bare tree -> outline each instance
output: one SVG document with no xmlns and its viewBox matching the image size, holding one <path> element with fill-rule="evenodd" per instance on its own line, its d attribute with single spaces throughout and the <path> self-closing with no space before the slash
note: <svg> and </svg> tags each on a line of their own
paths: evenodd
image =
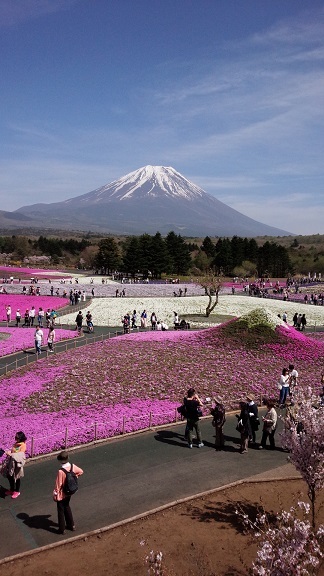
<svg viewBox="0 0 324 576">
<path fill-rule="evenodd" d="M 204 288 L 206 296 L 208 296 L 208 304 L 206 308 L 206 317 L 208 317 L 214 309 L 218 303 L 219 292 L 222 286 L 222 275 L 216 275 L 213 270 L 209 270 L 202 278 L 201 276 L 199 283 Z"/>
</svg>

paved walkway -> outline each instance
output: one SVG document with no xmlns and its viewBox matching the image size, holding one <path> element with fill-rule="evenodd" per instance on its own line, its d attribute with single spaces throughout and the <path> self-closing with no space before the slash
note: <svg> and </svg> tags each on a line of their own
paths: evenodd
<svg viewBox="0 0 324 576">
<path fill-rule="evenodd" d="M 287 454 L 280 449 L 275 451 L 252 449 L 242 456 L 238 451 L 238 434 L 235 430 L 236 419 L 233 415 L 228 417 L 225 427 L 226 445 L 224 452 L 214 451 L 214 437 L 210 419 L 201 422 L 205 447 L 189 449 L 183 439 L 184 424 L 165 427 L 127 437 L 111 440 L 94 447 L 83 448 L 71 453 L 71 460 L 83 468 L 84 474 L 79 481 L 80 489 L 71 502 L 78 531 L 74 533 L 67 532 L 64 536 L 57 534 L 57 523 L 56 506 L 51 497 L 58 464 L 55 455 L 27 463 L 20 497 L 16 500 L 4 496 L 4 488 L 0 489 L 0 559 L 50 544 L 115 523 L 160 506 L 258 474 L 263 478 L 274 474 L 274 470 L 287 464 Z M 7 487 L 6 480 L 1 478 L 2 486 Z M 279 444 L 279 433 L 276 440 Z"/>
</svg>

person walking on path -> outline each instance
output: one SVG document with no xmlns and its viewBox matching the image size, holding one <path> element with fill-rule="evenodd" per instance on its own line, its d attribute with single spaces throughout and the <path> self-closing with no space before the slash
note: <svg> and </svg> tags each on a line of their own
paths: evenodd
<svg viewBox="0 0 324 576">
<path fill-rule="evenodd" d="M 24 470 L 26 446 L 26 441 L 27 439 L 23 431 L 18 431 L 15 436 L 15 442 L 11 449 L 11 450 L 4 451 L 8 457 L 6 464 L 6 473 L 9 481 L 10 489 L 5 491 L 5 495 L 10 495 L 13 500 L 20 496 L 20 489 L 21 479 L 24 475 Z"/>
<path fill-rule="evenodd" d="M 76 322 L 76 328 L 78 332 L 78 335 L 80 335 L 82 331 L 83 317 L 82 313 L 80 310 L 77 315 L 75 320 Z"/>
<path fill-rule="evenodd" d="M 252 433 L 250 421 L 249 416 L 249 410 L 248 403 L 244 401 L 240 401 L 240 410 L 241 408 L 240 414 L 236 416 L 238 419 L 238 423 L 236 428 L 240 433 L 241 436 L 240 441 L 240 446 L 239 453 L 243 454 L 248 452 L 248 442 L 250 437 Z"/>
<path fill-rule="evenodd" d="M 35 337 L 35 350 L 37 355 L 40 355 L 41 353 L 41 347 L 43 340 L 43 332 L 38 324 L 36 327 L 35 334 L 34 339 Z"/>
<path fill-rule="evenodd" d="M 249 394 L 248 394 L 246 398 L 248 405 L 249 417 L 251 428 L 251 441 L 252 441 L 254 445 L 256 441 L 256 432 L 258 431 L 260 422 L 259 420 L 258 413 L 258 408 L 254 401 L 254 399 L 253 395 Z"/>
<path fill-rule="evenodd" d="M 193 447 L 192 441 L 193 439 L 193 430 L 195 429 L 197 435 L 198 449 L 204 446 L 202 439 L 200 427 L 199 422 L 199 417 L 201 414 L 200 408 L 204 405 L 196 393 L 194 388 L 190 388 L 188 391 L 188 395 L 185 399 L 185 404 L 187 411 L 188 437 L 188 444 L 189 448 Z"/>
<path fill-rule="evenodd" d="M 141 328 L 146 328 L 147 324 L 147 313 L 145 309 L 144 309 L 141 315 Z"/>
<path fill-rule="evenodd" d="M 55 342 L 56 335 L 54 326 L 50 326 L 49 329 L 48 338 L 47 336 L 48 351 L 51 353 L 55 352 L 54 351 L 53 347 Z"/>
<path fill-rule="evenodd" d="M 21 318 L 21 314 L 19 309 L 17 309 L 16 314 L 16 327 L 19 327 L 20 326 Z"/>
<path fill-rule="evenodd" d="M 263 432 L 261 442 L 259 449 L 263 449 L 266 448 L 266 442 L 269 437 L 270 449 L 275 449 L 275 442 L 274 437 L 277 425 L 277 413 L 274 407 L 274 402 L 268 400 L 266 406 L 267 404 L 267 411 L 266 415 L 262 418 L 263 422 Z"/>
<path fill-rule="evenodd" d="M 301 326 L 300 327 L 301 331 L 305 331 L 305 329 L 307 322 L 305 314 L 302 314 L 301 320 L 300 323 Z M 315 302 L 314 303 L 315 305 Z"/>
<path fill-rule="evenodd" d="M 65 451 L 61 451 L 57 458 L 61 466 L 57 473 L 53 494 L 53 500 L 57 503 L 58 525 L 59 525 L 58 532 L 60 534 L 64 534 L 65 529 L 75 531 L 76 529 L 70 504 L 71 495 L 67 495 L 64 490 L 66 490 L 66 479 L 67 477 L 66 472 L 73 472 L 78 477 L 83 474 L 83 470 L 74 464 L 70 464 L 68 453 Z"/>
<path fill-rule="evenodd" d="M 215 405 L 211 410 L 211 414 L 213 417 L 212 423 L 215 429 L 215 448 L 218 452 L 224 448 L 224 440 L 223 427 L 225 423 L 226 419 L 225 414 L 225 407 L 219 399 L 213 398 Z"/>
<path fill-rule="evenodd" d="M 11 321 L 11 307 L 12 306 L 8 305 L 7 304 L 6 309 L 7 323 L 9 324 Z"/>
<path fill-rule="evenodd" d="M 151 328 L 152 330 L 156 330 L 157 318 L 155 312 L 153 311 L 150 318 L 151 324 Z"/>
</svg>

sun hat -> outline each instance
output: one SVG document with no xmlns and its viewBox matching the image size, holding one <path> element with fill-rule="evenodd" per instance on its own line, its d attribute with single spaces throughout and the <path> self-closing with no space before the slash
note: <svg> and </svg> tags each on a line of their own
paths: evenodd
<svg viewBox="0 0 324 576">
<path fill-rule="evenodd" d="M 254 396 L 252 394 L 248 394 L 246 397 L 246 398 L 248 401 L 252 401 L 254 400 Z"/>
</svg>

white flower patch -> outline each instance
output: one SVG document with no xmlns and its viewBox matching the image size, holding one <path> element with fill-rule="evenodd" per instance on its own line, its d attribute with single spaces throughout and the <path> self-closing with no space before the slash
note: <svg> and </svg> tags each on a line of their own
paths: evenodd
<svg viewBox="0 0 324 576">
<path fill-rule="evenodd" d="M 206 324 L 203 319 L 208 301 L 207 296 L 187 296 L 182 298 L 158 297 L 114 298 L 94 298 L 88 308 L 92 315 L 95 326 L 121 326 L 121 318 L 129 312 L 132 316 L 133 311 L 137 310 L 137 325 L 140 325 L 140 314 L 146 309 L 148 321 L 153 310 L 159 319 L 166 322 L 169 326 L 173 327 L 174 310 L 178 313 L 180 319 L 184 317 L 198 314 L 202 315 L 202 323 Z M 229 295 L 220 295 L 219 302 L 210 317 L 211 322 L 216 315 L 227 315 L 233 317 L 239 317 L 258 308 L 264 308 L 273 323 L 281 324 L 278 314 L 282 315 L 286 310 L 288 317 L 288 324 L 292 324 L 292 318 L 295 313 L 306 313 L 307 325 L 324 325 L 324 306 L 309 307 L 303 304 L 278 300 L 264 299 L 256 297 Z M 60 315 L 60 322 L 74 324 L 78 309 L 76 305 L 74 313 L 66 315 Z M 85 317 L 86 308 L 83 312 Z"/>
</svg>

